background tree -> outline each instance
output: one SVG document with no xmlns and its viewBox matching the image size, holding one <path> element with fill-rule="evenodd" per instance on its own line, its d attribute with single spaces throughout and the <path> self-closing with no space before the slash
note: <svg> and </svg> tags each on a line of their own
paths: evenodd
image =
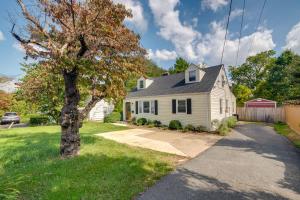
<svg viewBox="0 0 300 200">
<path fill-rule="evenodd" d="M 11 94 L 9 94 L 1 90 L 0 91 L 0 116 L 2 116 L 5 112 L 10 110 L 12 103 L 12 99 L 13 99 Z"/>
<path fill-rule="evenodd" d="M 60 123 L 62 132 L 60 150 L 61 156 L 66 157 L 72 156 L 78 154 L 80 143 L 79 129 L 82 121 L 97 102 L 105 98 L 120 98 L 126 94 L 124 82 L 133 74 L 139 74 L 143 73 L 143 63 L 146 51 L 140 47 L 140 37 L 126 27 L 123 23 L 126 17 L 132 17 L 131 12 L 125 9 L 125 5 L 115 4 L 110 0 L 88 0 L 84 1 L 68 0 L 61 0 L 57 1 L 47 0 L 38 0 L 30 2 L 30 6 L 26 6 L 22 0 L 16 0 L 26 21 L 24 29 L 17 29 L 14 23 L 11 32 L 14 38 L 19 41 L 26 52 L 26 56 L 31 58 L 37 60 L 39 65 L 47 72 L 44 77 L 40 77 L 40 80 L 53 75 L 62 76 L 64 84 L 64 104 L 61 113 L 61 119 Z M 78 88 L 78 83 L 85 86 L 89 91 L 91 99 L 80 113 L 78 107 L 80 100 L 80 92 Z"/>
<path fill-rule="evenodd" d="M 231 78 L 234 83 L 239 85 L 243 85 L 253 90 L 260 84 L 260 82 L 264 80 L 270 68 L 274 63 L 276 59 L 274 56 L 276 52 L 272 50 L 262 52 L 255 55 L 247 58 L 245 63 L 244 63 L 240 66 L 230 66 L 229 69 L 230 74 Z"/>
<path fill-rule="evenodd" d="M 183 72 L 189 67 L 190 63 L 189 63 L 184 59 L 182 57 L 178 57 L 180 58 L 177 58 L 175 63 L 173 67 L 169 69 L 169 73 L 171 74 L 175 74 L 178 73 Z"/>
<path fill-rule="evenodd" d="M 246 86 L 242 85 L 233 85 L 233 86 L 232 90 L 235 95 L 236 99 L 236 102 L 238 106 L 244 106 L 244 102 L 248 101 L 253 95 L 251 89 Z"/>
</svg>

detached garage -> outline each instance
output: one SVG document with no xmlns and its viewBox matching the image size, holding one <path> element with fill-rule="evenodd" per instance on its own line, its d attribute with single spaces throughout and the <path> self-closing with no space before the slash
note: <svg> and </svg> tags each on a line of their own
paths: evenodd
<svg viewBox="0 0 300 200">
<path fill-rule="evenodd" d="M 276 108 L 277 104 L 277 102 L 275 101 L 259 98 L 255 99 L 245 102 L 244 107 L 253 108 Z"/>
</svg>

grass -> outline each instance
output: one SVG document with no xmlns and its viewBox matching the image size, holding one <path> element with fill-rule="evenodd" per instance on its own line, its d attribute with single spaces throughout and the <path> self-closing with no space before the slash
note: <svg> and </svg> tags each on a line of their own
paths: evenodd
<svg viewBox="0 0 300 200">
<path fill-rule="evenodd" d="M 127 127 L 118 127 L 110 124 L 94 123 L 85 123 L 81 131 L 81 148 L 80 155 L 71 159 L 62 160 L 59 155 L 60 129 L 58 126 L 52 126 L 19 128 L 7 130 L 0 130 L 0 199 L 20 199 L 24 200 L 31 199 L 83 199 L 130 199 L 137 194 L 143 191 L 161 177 L 173 169 L 175 165 L 175 156 L 139 148 L 132 147 L 94 136 L 95 133 L 123 130 Z"/>
<path fill-rule="evenodd" d="M 300 135 L 291 129 L 290 128 L 287 124 L 281 123 L 276 123 L 274 126 L 275 131 L 280 134 L 286 137 L 298 148 L 300 148 Z"/>
</svg>

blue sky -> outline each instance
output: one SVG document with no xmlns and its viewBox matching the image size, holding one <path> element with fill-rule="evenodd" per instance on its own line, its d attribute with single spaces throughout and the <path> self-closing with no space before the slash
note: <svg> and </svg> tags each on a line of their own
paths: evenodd
<svg viewBox="0 0 300 200">
<path fill-rule="evenodd" d="M 229 0 L 137 0 L 113 0 L 116 2 L 125 4 L 126 7 L 131 9 L 134 17 L 126 20 L 126 24 L 141 35 L 141 42 L 144 48 L 148 50 L 148 56 L 152 59 L 160 66 L 167 69 L 173 65 L 176 57 L 180 56 L 194 63 L 205 63 L 209 65 L 219 64 L 225 31 L 225 24 L 229 6 Z M 284 49 L 289 48 L 300 54 L 300 0 L 268 0 L 262 17 L 262 21 L 258 30 L 255 30 L 260 10 L 263 4 L 263 0 L 246 0 L 246 8 L 238 63 L 242 63 L 248 55 L 252 55 L 259 52 L 271 49 L 275 50 L 279 53 Z M 18 8 L 14 0 L 1 1 L 0 14 L 0 73 L 8 75 L 21 75 L 20 63 L 24 62 L 23 58 L 24 54 L 16 42 L 9 33 L 11 26 L 8 17 L 8 12 L 15 13 Z M 229 26 L 228 40 L 226 44 L 223 61 L 225 65 L 235 64 L 241 18 L 243 0 L 233 0 L 232 9 L 232 14 Z M 22 19 L 16 16 L 17 22 L 22 24 Z M 252 47 L 249 52 L 250 43 L 254 43 Z"/>
</svg>

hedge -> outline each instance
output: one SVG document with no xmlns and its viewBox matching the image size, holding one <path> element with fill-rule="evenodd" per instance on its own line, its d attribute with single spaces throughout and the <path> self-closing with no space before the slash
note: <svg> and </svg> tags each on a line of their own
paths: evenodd
<svg viewBox="0 0 300 200">
<path fill-rule="evenodd" d="M 30 125 L 45 125 L 49 123 L 50 123 L 49 117 L 47 116 L 41 115 L 37 115 L 35 116 L 31 116 L 29 122 Z"/>
</svg>

